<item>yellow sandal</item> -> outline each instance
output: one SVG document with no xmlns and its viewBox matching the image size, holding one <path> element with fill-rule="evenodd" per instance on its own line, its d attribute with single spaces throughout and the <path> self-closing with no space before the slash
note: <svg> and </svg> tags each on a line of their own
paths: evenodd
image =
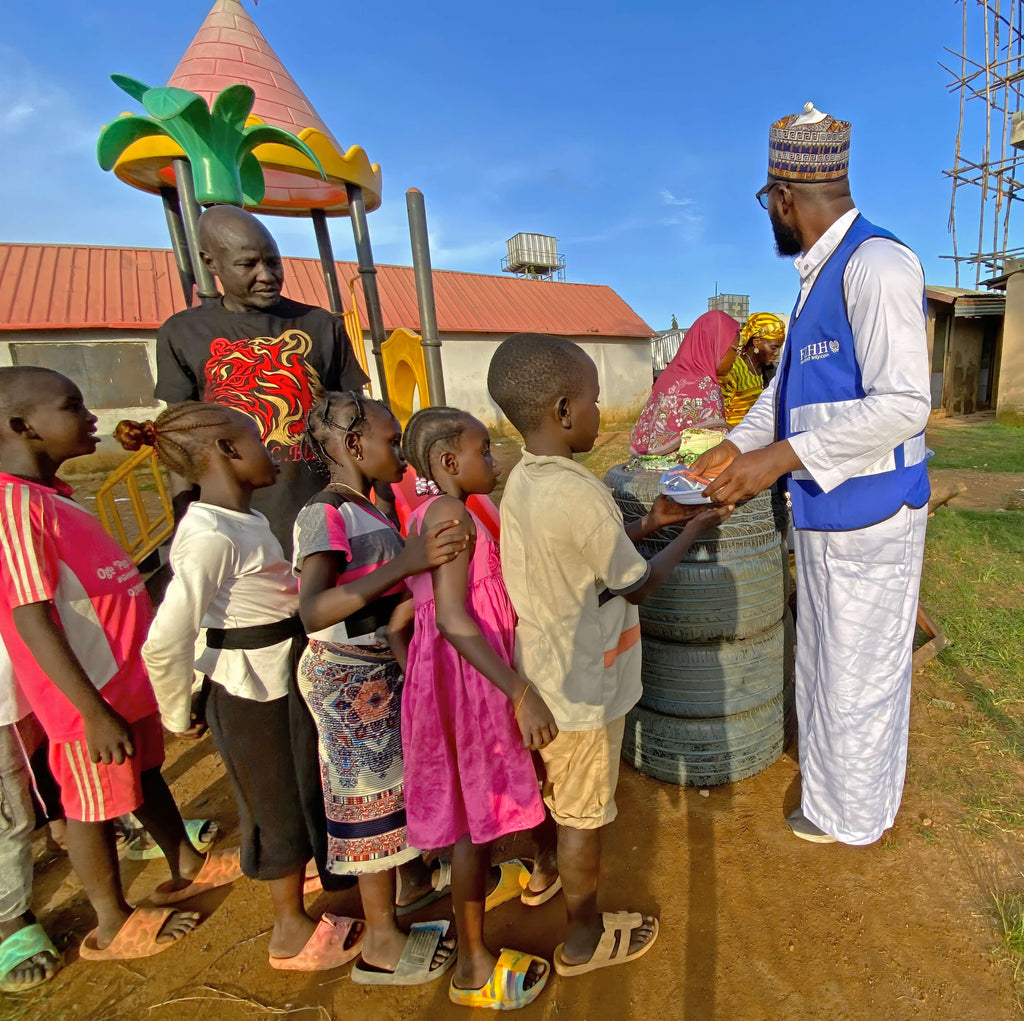
<svg viewBox="0 0 1024 1021">
<path fill-rule="evenodd" d="M 507 949 L 502 949 L 490 978 L 485 985 L 477 989 L 464 989 L 456 987 L 453 980 L 449 987 L 449 999 L 453 1004 L 494 1010 L 511 1010 L 521 1008 L 533 1002 L 543 990 L 550 975 L 550 965 L 543 959 L 523 952 Z M 542 976 L 527 989 L 525 983 L 528 970 L 536 962 L 542 964 L 544 969 Z"/>
</svg>

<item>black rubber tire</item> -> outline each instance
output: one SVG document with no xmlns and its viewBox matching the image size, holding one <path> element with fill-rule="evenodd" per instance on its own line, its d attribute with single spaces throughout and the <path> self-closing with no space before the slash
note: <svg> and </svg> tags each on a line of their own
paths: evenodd
<svg viewBox="0 0 1024 1021">
<path fill-rule="evenodd" d="M 750 711 L 730 716 L 701 719 L 684 719 L 662 715 L 639 705 L 627 715 L 622 757 L 644 774 L 669 783 L 688 786 L 710 787 L 741 780 L 759 773 L 775 762 L 783 753 L 787 733 L 783 694 L 779 693 L 774 699 Z"/>
<path fill-rule="evenodd" d="M 740 641 L 705 644 L 677 644 L 644 638 L 642 645 L 642 671 L 643 693 L 639 704 L 663 715 L 687 718 L 707 718 L 728 716 L 749 711 L 770 701 L 781 693 L 788 674 L 784 624 L 780 622 L 759 635 Z"/>
<path fill-rule="evenodd" d="M 777 625 L 785 608 L 786 590 L 779 547 L 750 552 L 746 557 L 700 563 L 684 561 L 675 568 L 668 580 L 640 606 L 641 629 L 644 637 L 687 643 L 747 639 Z"/>
<path fill-rule="evenodd" d="M 778 548 L 781 540 L 773 512 L 770 491 L 766 490 L 738 506 L 726 522 L 698 539 L 683 558 L 684 562 L 697 563 L 743 558 L 755 552 Z M 627 522 L 643 516 L 649 509 L 659 491 L 661 471 L 653 470 L 625 471 L 624 464 L 609 468 L 604 480 Z M 673 526 L 660 530 L 640 544 L 641 552 L 649 559 L 681 531 L 681 527 Z"/>
</svg>

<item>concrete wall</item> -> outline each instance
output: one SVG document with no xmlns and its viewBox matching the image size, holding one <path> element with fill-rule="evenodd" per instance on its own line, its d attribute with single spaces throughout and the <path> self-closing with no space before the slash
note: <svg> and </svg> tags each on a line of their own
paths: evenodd
<svg viewBox="0 0 1024 1021">
<path fill-rule="evenodd" d="M 942 405 L 950 416 L 971 415 L 977 409 L 982 350 L 985 333 L 985 319 L 958 318 L 954 320 L 946 353 L 943 383 Z"/>
<path fill-rule="evenodd" d="M 1024 272 L 1017 272 L 1008 279 L 1006 293 L 1006 308 L 999 366 L 999 380 L 996 409 L 997 421 L 1004 424 L 1024 426 Z"/>
<path fill-rule="evenodd" d="M 81 389 L 87 405 L 99 417 L 98 430 L 108 436 L 122 418 L 150 418 L 160 410 L 153 400 L 155 380 L 155 331 L 86 330 L 0 331 L 0 365 L 37 365 L 56 370 L 71 378 Z"/>
<path fill-rule="evenodd" d="M 602 417 L 605 421 L 631 421 L 638 414 L 652 387 L 652 366 L 649 340 L 645 338 L 597 338 L 581 336 L 571 338 L 587 352 L 597 365 L 601 388 L 600 402 Z M 486 382 L 488 367 L 494 351 L 507 335 L 455 334 L 442 334 L 441 356 L 448 404 L 470 412 L 494 432 L 511 434 L 516 432 L 488 396 Z M 363 336 L 376 394 L 380 393 L 368 336 Z"/>
</svg>

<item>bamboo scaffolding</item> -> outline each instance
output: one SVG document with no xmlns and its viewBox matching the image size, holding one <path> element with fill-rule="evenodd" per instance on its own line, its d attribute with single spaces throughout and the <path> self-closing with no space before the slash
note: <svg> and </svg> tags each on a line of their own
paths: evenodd
<svg viewBox="0 0 1024 1021">
<path fill-rule="evenodd" d="M 962 6 L 962 37 L 959 52 L 947 46 L 944 50 L 960 62 L 959 73 L 946 61 L 938 64 L 950 77 L 946 90 L 959 94 L 959 113 L 952 169 L 942 172 L 952 180 L 948 224 L 954 254 L 944 257 L 953 260 L 956 286 L 960 286 L 961 268 L 975 267 L 975 288 L 983 285 L 983 270 L 992 272 L 994 286 L 1005 273 L 1005 263 L 1010 256 L 1010 220 L 1014 203 L 1024 200 L 1024 153 L 1007 143 L 1014 115 L 1020 110 L 1024 63 L 1024 0 L 954 0 Z M 978 187 L 976 251 L 962 254 L 957 229 L 957 206 L 964 187 Z M 983 36 L 983 58 L 980 53 L 976 33 L 979 28 Z M 981 153 L 964 154 L 977 143 Z M 990 251 L 985 251 L 987 234 L 991 234 Z M 981 104 L 984 109 L 984 123 L 978 115 Z M 975 13 L 968 18 L 968 4 Z M 1012 249 L 1015 258 L 1021 249 Z"/>
</svg>

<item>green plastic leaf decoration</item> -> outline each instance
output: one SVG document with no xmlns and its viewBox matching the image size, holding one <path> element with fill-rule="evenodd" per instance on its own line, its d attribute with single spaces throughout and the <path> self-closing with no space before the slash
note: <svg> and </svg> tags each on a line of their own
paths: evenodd
<svg viewBox="0 0 1024 1021">
<path fill-rule="evenodd" d="M 242 132 L 245 127 L 246 121 L 252 109 L 255 99 L 255 92 L 250 86 L 242 84 L 234 84 L 226 88 L 215 97 L 211 113 L 215 125 L 221 122 L 238 132 Z"/>
<path fill-rule="evenodd" d="M 250 152 L 261 144 L 279 144 L 291 147 L 303 153 L 315 166 L 325 181 L 327 176 L 318 158 L 309 146 L 296 136 L 285 130 L 271 125 L 262 124 L 248 127 L 243 133 L 243 143 L 246 152 Z"/>
<path fill-rule="evenodd" d="M 243 195 L 243 204 L 252 207 L 258 206 L 265 196 L 265 181 L 262 169 L 258 160 L 252 153 L 248 153 L 242 160 L 239 166 L 239 174 Z"/>
<path fill-rule="evenodd" d="M 143 97 L 150 88 L 149 86 L 138 80 L 128 76 L 116 74 L 112 74 L 111 79 L 116 85 L 128 94 L 140 102 L 142 102 Z"/>
<path fill-rule="evenodd" d="M 121 89 L 141 102 L 149 117 L 125 115 L 103 129 L 97 144 L 97 157 L 102 169 L 111 170 L 125 150 L 138 139 L 154 135 L 166 135 L 180 146 L 190 164 L 197 202 L 202 205 L 221 204 L 258 206 L 266 194 L 262 169 L 252 150 L 263 144 L 282 144 L 303 153 L 326 180 L 326 173 L 312 149 L 298 137 L 283 129 L 265 124 L 245 126 L 255 99 L 253 88 L 240 83 L 226 87 L 214 100 L 212 111 L 203 96 L 172 86 L 152 88 L 128 76 L 113 75 L 112 79 Z"/>
<path fill-rule="evenodd" d="M 190 91 L 171 86 L 149 89 L 142 98 L 143 106 L 150 115 L 159 120 L 169 120 L 173 118 L 185 116 L 190 113 L 194 115 L 196 110 L 201 107 L 209 118 L 209 111 L 205 100 L 200 96 Z"/>
<path fill-rule="evenodd" d="M 111 170 L 123 152 L 132 144 L 142 138 L 167 134 L 163 127 L 149 118 L 132 115 L 123 115 L 102 129 L 97 144 L 97 158 L 102 170 Z"/>
</svg>

